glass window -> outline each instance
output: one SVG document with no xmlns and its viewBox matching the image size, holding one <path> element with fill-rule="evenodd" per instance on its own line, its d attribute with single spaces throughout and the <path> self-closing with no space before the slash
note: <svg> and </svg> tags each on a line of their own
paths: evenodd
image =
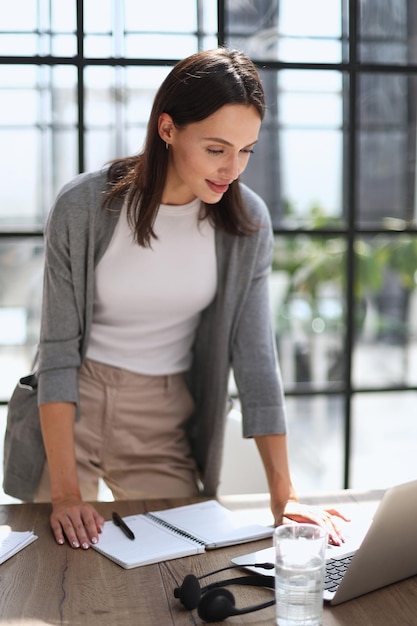
<svg viewBox="0 0 417 626">
<path fill-rule="evenodd" d="M 118 67 L 89 67 L 85 69 L 86 101 L 85 113 L 86 145 L 86 169 L 90 170 L 101 167 L 108 161 L 116 157 L 137 153 L 142 147 L 145 137 L 148 120 L 156 91 L 170 69 L 166 67 L 130 67 L 126 68 Z"/>
<path fill-rule="evenodd" d="M 343 397 L 338 395 L 332 396 L 287 397 L 286 402 L 288 418 L 288 450 L 292 476 L 298 494 L 323 491 L 333 491 L 339 489 L 343 481 L 344 443 L 344 428 Z"/>
<path fill-rule="evenodd" d="M 344 349 L 345 309 L 344 301 L 346 244 L 343 238 L 331 238 L 302 236 L 294 237 L 285 237 L 276 236 L 271 283 L 271 308 L 277 336 L 278 351 L 284 384 L 287 391 L 308 386 L 319 388 L 343 384 L 344 376 L 345 351 Z"/>
<path fill-rule="evenodd" d="M 0 395 L 0 399 L 9 397 L 18 379 L 30 371 L 35 349 L 39 336 L 40 313 L 43 275 L 43 245 L 42 238 L 15 239 L 0 242 Z"/>
<path fill-rule="evenodd" d="M 84 26 L 85 30 L 85 54 L 92 57 L 107 56 L 150 59 L 182 58 L 202 48 L 216 47 L 217 43 L 216 30 L 216 6 L 214 2 L 209 7 L 195 0 L 182 0 L 180 11 L 177 3 L 166 0 L 157 0 L 147 5 L 145 12 L 142 5 L 135 0 L 126 0 L 117 4 L 109 0 L 85 0 Z"/>
<path fill-rule="evenodd" d="M 342 18 L 341 13 L 342 3 L 331 0 L 282 0 L 278 2 L 274 0 L 264 1 L 250 0 L 244 3 L 227 2 L 226 27 L 229 44 L 242 49 L 254 59 L 273 59 L 289 62 L 314 62 L 337 63 L 341 61 L 342 51 Z"/>
<path fill-rule="evenodd" d="M 404 235 L 388 237 L 379 235 L 374 237 L 357 241 L 356 248 L 357 271 L 355 315 L 357 336 L 353 356 L 353 382 L 358 387 L 385 387 L 391 385 L 417 385 L 415 358 L 417 342 L 416 311 L 417 297 L 416 282 L 417 260 L 417 238 Z"/>
<path fill-rule="evenodd" d="M 390 228 L 393 224 L 385 218 L 397 218 L 410 222 L 415 220 L 415 171 L 416 149 L 416 78 L 412 76 L 395 74 L 366 73 L 360 76 L 358 102 L 359 129 L 358 154 L 359 169 L 358 174 L 357 199 L 360 222 L 362 227 L 381 227 Z"/>
<path fill-rule="evenodd" d="M 393 2 L 389 0 L 362 0 L 358 3 L 359 11 L 359 51 L 360 61 L 364 63 L 375 63 L 394 64 L 411 62 L 415 64 L 416 58 L 415 47 L 409 45 L 410 38 L 415 37 L 416 24 L 415 19 L 410 19 L 409 12 L 413 10 L 413 3 L 409 3 L 405 0 L 397 0 Z"/>
<path fill-rule="evenodd" d="M 281 141 L 282 185 L 283 202 L 291 214 L 285 217 L 299 225 L 303 223 L 308 226 L 312 211 L 320 211 L 323 216 L 341 218 L 342 208 L 343 109 L 342 88 L 342 75 L 334 72 L 308 71 L 302 72 L 282 71 L 278 76 L 279 110 L 278 115 Z"/>
<path fill-rule="evenodd" d="M 23 56 L 42 55 L 71 56 L 76 55 L 76 2 L 61 2 L 61 0 L 39 0 L 35 2 L 31 0 L 15 0 L 2 12 L 0 44 L 0 54 L 6 56 Z"/>
<path fill-rule="evenodd" d="M 0 151 L 0 169 L 7 184 L 2 185 L 2 201 L 0 205 L 0 225 L 6 228 L 42 228 L 45 217 L 59 188 L 77 172 L 77 156 L 76 139 L 77 135 L 76 80 L 75 68 L 64 66 L 53 67 L 29 65 L 13 66 L 0 64 L 0 108 L 3 112 L 0 122 L 0 144 L 10 149 Z"/>
<path fill-rule="evenodd" d="M 320 216 L 322 226 L 341 227 L 345 219 L 343 206 L 344 180 L 344 155 L 347 148 L 347 84 L 342 74 L 331 71 L 284 70 L 279 72 L 263 71 L 262 78 L 266 94 L 267 110 L 265 120 L 261 128 L 260 139 L 242 179 L 261 195 L 269 206 L 275 228 L 313 228 Z"/>
<path fill-rule="evenodd" d="M 417 421 L 415 417 L 417 398 L 416 392 L 407 392 L 397 392 L 355 395 L 352 405 L 352 440 L 350 486 L 354 489 L 369 489 L 386 488 L 390 486 L 416 479 L 415 465 L 415 444 L 417 437 Z"/>
</svg>

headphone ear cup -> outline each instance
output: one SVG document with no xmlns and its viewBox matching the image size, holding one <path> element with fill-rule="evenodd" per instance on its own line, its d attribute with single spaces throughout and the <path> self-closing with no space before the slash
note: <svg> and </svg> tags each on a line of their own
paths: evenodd
<svg viewBox="0 0 417 626">
<path fill-rule="evenodd" d="M 224 588 L 219 588 L 210 590 L 203 596 L 198 604 L 198 614 L 200 618 L 206 622 L 212 622 L 221 621 L 232 615 L 236 615 L 235 603 L 235 599 L 232 593 L 228 590 Z"/>
<path fill-rule="evenodd" d="M 201 589 L 199 581 L 197 577 L 189 573 L 184 579 L 182 585 L 174 590 L 174 596 L 180 600 L 180 601 L 186 609 L 191 610 L 195 609 L 198 605 L 200 600 L 201 594 Z"/>
</svg>

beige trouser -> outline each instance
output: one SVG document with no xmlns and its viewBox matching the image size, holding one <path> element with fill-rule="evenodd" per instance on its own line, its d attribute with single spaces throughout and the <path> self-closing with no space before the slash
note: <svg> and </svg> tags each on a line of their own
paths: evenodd
<svg viewBox="0 0 417 626">
<path fill-rule="evenodd" d="M 184 426 L 193 409 L 193 400 L 185 384 L 182 374 L 163 376 L 147 376 L 112 367 L 87 359 L 81 368 L 79 378 L 81 418 L 75 423 L 74 431 L 76 456 L 81 492 L 84 500 L 97 500 L 99 478 L 103 479 L 112 492 L 115 499 L 194 496 L 198 494 L 195 465 L 185 433 Z M 49 468 L 45 465 L 34 501 L 50 501 Z"/>
</svg>

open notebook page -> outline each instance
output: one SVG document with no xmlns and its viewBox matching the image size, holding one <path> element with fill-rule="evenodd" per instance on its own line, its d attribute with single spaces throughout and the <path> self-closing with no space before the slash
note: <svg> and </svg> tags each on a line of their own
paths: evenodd
<svg viewBox="0 0 417 626">
<path fill-rule="evenodd" d="M 272 527 L 251 523 L 244 526 L 242 517 L 224 507 L 215 500 L 207 501 L 166 510 L 153 512 L 152 515 L 194 536 L 204 543 L 207 549 L 215 548 L 242 543 L 272 536 Z"/>
<path fill-rule="evenodd" d="M 131 540 L 123 534 L 118 526 L 114 525 L 110 520 L 106 522 L 98 543 L 92 546 L 96 550 L 126 569 L 195 554 L 203 552 L 205 547 L 180 535 L 172 533 L 169 529 L 155 523 L 144 515 L 132 515 L 124 518 L 129 527 L 135 535 L 135 540 Z"/>
</svg>

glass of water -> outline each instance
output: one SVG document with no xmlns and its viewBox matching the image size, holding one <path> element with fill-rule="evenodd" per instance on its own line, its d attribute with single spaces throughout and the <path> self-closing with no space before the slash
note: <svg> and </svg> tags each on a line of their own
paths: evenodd
<svg viewBox="0 0 417 626">
<path fill-rule="evenodd" d="M 319 626 L 321 622 L 323 609 L 323 592 L 325 565 L 325 550 L 327 545 L 328 537 L 326 530 L 313 524 L 292 523 L 281 525 L 274 529 L 275 566 L 276 620 L 277 626 Z"/>
</svg>

